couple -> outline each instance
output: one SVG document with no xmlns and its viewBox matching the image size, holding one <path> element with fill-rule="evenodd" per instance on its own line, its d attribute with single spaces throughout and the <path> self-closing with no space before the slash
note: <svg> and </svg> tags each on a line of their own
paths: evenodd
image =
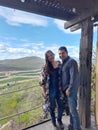
<svg viewBox="0 0 98 130">
<path fill-rule="evenodd" d="M 62 60 L 62 66 L 59 61 L 55 61 L 54 54 L 51 50 L 48 50 L 45 54 L 45 60 L 46 62 L 44 67 L 43 67 L 41 84 L 44 98 L 47 98 L 48 95 L 49 99 L 49 103 L 50 113 L 53 129 L 53 130 L 57 130 L 57 124 L 58 122 L 59 127 L 62 129 L 64 129 L 64 126 L 62 120 L 62 115 L 64 110 L 64 106 L 63 101 L 61 97 L 61 90 L 68 99 L 68 103 L 70 112 L 70 123 L 68 127 L 68 130 L 81 130 L 80 125 L 79 116 L 77 110 L 77 95 L 79 84 L 78 66 L 76 61 L 68 56 L 68 52 L 66 47 L 62 46 L 63 47 L 60 47 L 58 51 L 60 59 Z M 56 103 L 58 107 L 58 109 L 57 122 L 56 121 L 55 113 Z"/>
</svg>

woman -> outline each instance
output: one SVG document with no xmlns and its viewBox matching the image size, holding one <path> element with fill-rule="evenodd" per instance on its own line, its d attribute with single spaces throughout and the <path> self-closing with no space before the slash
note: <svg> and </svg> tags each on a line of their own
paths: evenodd
<svg viewBox="0 0 98 130">
<path fill-rule="evenodd" d="M 55 113 L 56 103 L 57 105 L 58 110 L 57 113 L 58 111 L 57 116 L 57 120 L 59 127 L 63 129 L 64 127 L 64 126 L 62 122 L 62 116 L 64 107 L 63 105 L 63 101 L 61 97 L 61 95 L 59 83 L 59 76 L 60 62 L 56 61 L 55 62 L 54 53 L 50 50 L 48 50 L 45 54 L 45 66 L 43 68 L 42 72 L 41 76 L 42 74 L 41 84 L 44 98 L 46 99 L 48 98 L 49 100 L 49 104 L 51 119 L 53 125 L 53 129 L 57 130 L 55 129 L 57 129 L 56 120 Z"/>
</svg>

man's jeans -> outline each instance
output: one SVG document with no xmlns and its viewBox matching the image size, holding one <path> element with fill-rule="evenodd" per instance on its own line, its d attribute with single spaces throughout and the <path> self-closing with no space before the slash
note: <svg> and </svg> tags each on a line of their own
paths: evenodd
<svg viewBox="0 0 98 130">
<path fill-rule="evenodd" d="M 70 112 L 70 123 L 74 128 L 74 130 L 81 130 L 79 116 L 77 110 L 77 95 L 78 89 L 76 88 L 72 88 L 70 92 L 70 95 L 68 97 L 68 101 Z"/>
</svg>

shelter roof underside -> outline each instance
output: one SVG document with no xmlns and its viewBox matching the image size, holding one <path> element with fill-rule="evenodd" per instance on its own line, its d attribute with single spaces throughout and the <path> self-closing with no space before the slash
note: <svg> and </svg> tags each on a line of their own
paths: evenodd
<svg viewBox="0 0 98 130">
<path fill-rule="evenodd" d="M 94 17 L 95 22 L 97 19 L 98 21 L 97 15 L 98 17 L 98 0 L 0 0 L 0 5 L 3 6 L 4 6 L 25 11 L 37 14 L 46 16 L 59 19 L 63 20 L 70 21 L 71 24 L 72 22 L 74 23 L 69 25 L 74 25 L 89 17 Z M 69 27 L 71 26 L 66 25 Z M 67 28 L 66 26 L 65 28 Z"/>
</svg>

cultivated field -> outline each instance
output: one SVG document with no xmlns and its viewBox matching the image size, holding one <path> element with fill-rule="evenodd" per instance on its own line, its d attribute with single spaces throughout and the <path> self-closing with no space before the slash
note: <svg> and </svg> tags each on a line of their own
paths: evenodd
<svg viewBox="0 0 98 130">
<path fill-rule="evenodd" d="M 34 70 L 36 71 L 31 70 L 33 71 L 17 71 L 1 72 L 0 75 L 0 122 L 1 126 L 11 120 L 14 120 L 19 128 L 20 129 L 33 125 L 42 121 L 43 121 L 42 110 L 42 101 L 43 99 L 41 91 L 41 87 L 39 86 L 40 74 L 40 70 Z"/>
</svg>

